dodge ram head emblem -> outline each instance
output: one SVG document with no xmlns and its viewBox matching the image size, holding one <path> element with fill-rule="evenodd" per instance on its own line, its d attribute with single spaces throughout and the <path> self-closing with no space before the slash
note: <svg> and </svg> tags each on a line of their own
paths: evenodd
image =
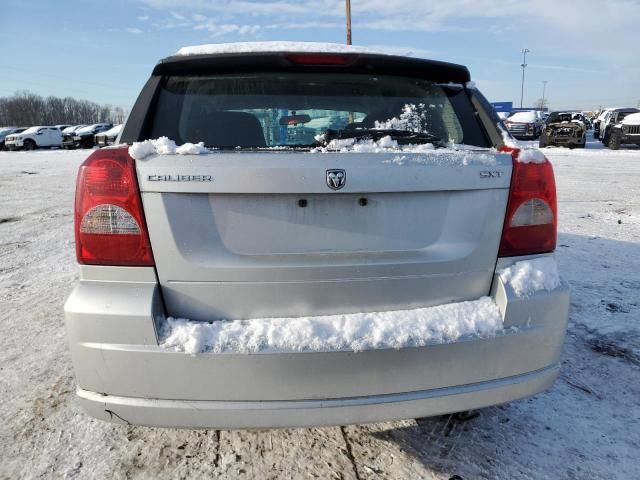
<svg viewBox="0 0 640 480">
<path fill-rule="evenodd" d="M 326 171 L 326 182 L 328 187 L 334 190 L 339 190 L 345 185 L 346 181 L 346 171 L 342 169 L 331 169 Z"/>
</svg>

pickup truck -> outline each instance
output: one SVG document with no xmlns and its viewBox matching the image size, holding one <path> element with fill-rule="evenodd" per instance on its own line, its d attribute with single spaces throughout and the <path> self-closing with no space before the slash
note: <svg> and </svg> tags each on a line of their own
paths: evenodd
<svg viewBox="0 0 640 480">
<path fill-rule="evenodd" d="M 62 133 L 57 127 L 51 126 L 35 126 L 26 129 L 18 133 L 11 134 L 5 137 L 5 148 L 9 150 L 32 150 L 45 147 L 60 147 L 62 143 Z"/>
<path fill-rule="evenodd" d="M 187 47 L 157 63 L 121 131 L 120 145 L 95 150 L 79 168 L 75 204 L 75 236 L 80 278 L 65 304 L 65 320 L 81 405 L 95 418 L 115 422 L 185 428 L 259 428 L 350 424 L 438 415 L 490 406 L 533 395 L 551 386 L 559 371 L 570 297 L 554 261 L 557 225 L 556 193 L 552 166 L 539 150 L 519 150 L 464 66 L 332 44 L 269 42 Z"/>
</svg>

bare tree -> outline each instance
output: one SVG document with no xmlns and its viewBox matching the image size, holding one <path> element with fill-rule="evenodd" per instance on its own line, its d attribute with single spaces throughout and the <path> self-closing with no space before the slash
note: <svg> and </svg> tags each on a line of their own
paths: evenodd
<svg viewBox="0 0 640 480">
<path fill-rule="evenodd" d="M 67 97 L 63 98 L 51 96 L 44 98 L 39 95 L 26 91 L 20 91 L 9 97 L 0 97 L 0 126 L 24 126 L 68 124 L 72 125 L 108 122 L 116 124 L 121 123 L 126 119 L 127 113 L 122 107 L 107 105 L 101 105 L 94 102 Z"/>
<path fill-rule="evenodd" d="M 535 109 L 536 108 L 540 109 L 547 108 L 549 105 L 549 103 L 547 99 L 545 98 L 539 98 L 539 99 L 535 101 L 533 105 Z"/>
</svg>

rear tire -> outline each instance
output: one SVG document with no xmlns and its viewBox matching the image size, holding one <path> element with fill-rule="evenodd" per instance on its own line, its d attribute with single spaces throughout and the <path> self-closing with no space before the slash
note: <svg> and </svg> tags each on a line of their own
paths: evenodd
<svg viewBox="0 0 640 480">
<path fill-rule="evenodd" d="M 36 143 L 33 140 L 29 139 L 25 139 L 23 143 L 23 148 L 28 151 L 35 150 L 37 147 Z"/>
</svg>

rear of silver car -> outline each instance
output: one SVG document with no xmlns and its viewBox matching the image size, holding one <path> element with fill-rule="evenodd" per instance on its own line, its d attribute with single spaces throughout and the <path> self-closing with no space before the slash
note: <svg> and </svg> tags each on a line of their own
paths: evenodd
<svg viewBox="0 0 640 480">
<path fill-rule="evenodd" d="M 556 378 L 568 313 L 568 293 L 564 284 L 522 297 L 495 272 L 520 260 L 550 255 L 555 245 L 555 197 L 549 165 L 517 164 L 518 151 L 503 151 L 495 115 L 477 91 L 464 87 L 469 75 L 464 68 L 399 57 L 265 54 L 171 59 L 160 64 L 138 100 L 121 138 L 130 142 L 167 135 L 182 143 L 200 141 L 219 150 L 206 155 L 152 155 L 134 162 L 123 147 L 95 151 L 80 170 L 76 202 L 76 241 L 82 277 L 65 305 L 67 329 L 78 382 L 78 395 L 85 409 L 96 418 L 148 425 L 205 428 L 248 428 L 346 424 L 428 416 L 494 405 L 541 392 Z M 392 348 L 352 349 L 206 350 L 191 354 L 164 345 L 168 316 L 202 322 L 398 311 L 476 300 L 490 296 L 504 323 L 497 335 L 463 337 L 450 342 Z M 430 105 L 422 117 L 441 138 L 463 145 L 456 150 L 407 148 L 403 152 L 377 147 L 352 151 L 311 146 L 308 139 L 339 126 L 346 137 L 353 138 L 353 130 L 374 134 L 400 105 Z M 531 211 L 543 209 L 526 188 L 546 190 L 550 224 L 511 224 L 523 204 Z M 514 194 L 514 184 L 530 185 Z"/>
</svg>

